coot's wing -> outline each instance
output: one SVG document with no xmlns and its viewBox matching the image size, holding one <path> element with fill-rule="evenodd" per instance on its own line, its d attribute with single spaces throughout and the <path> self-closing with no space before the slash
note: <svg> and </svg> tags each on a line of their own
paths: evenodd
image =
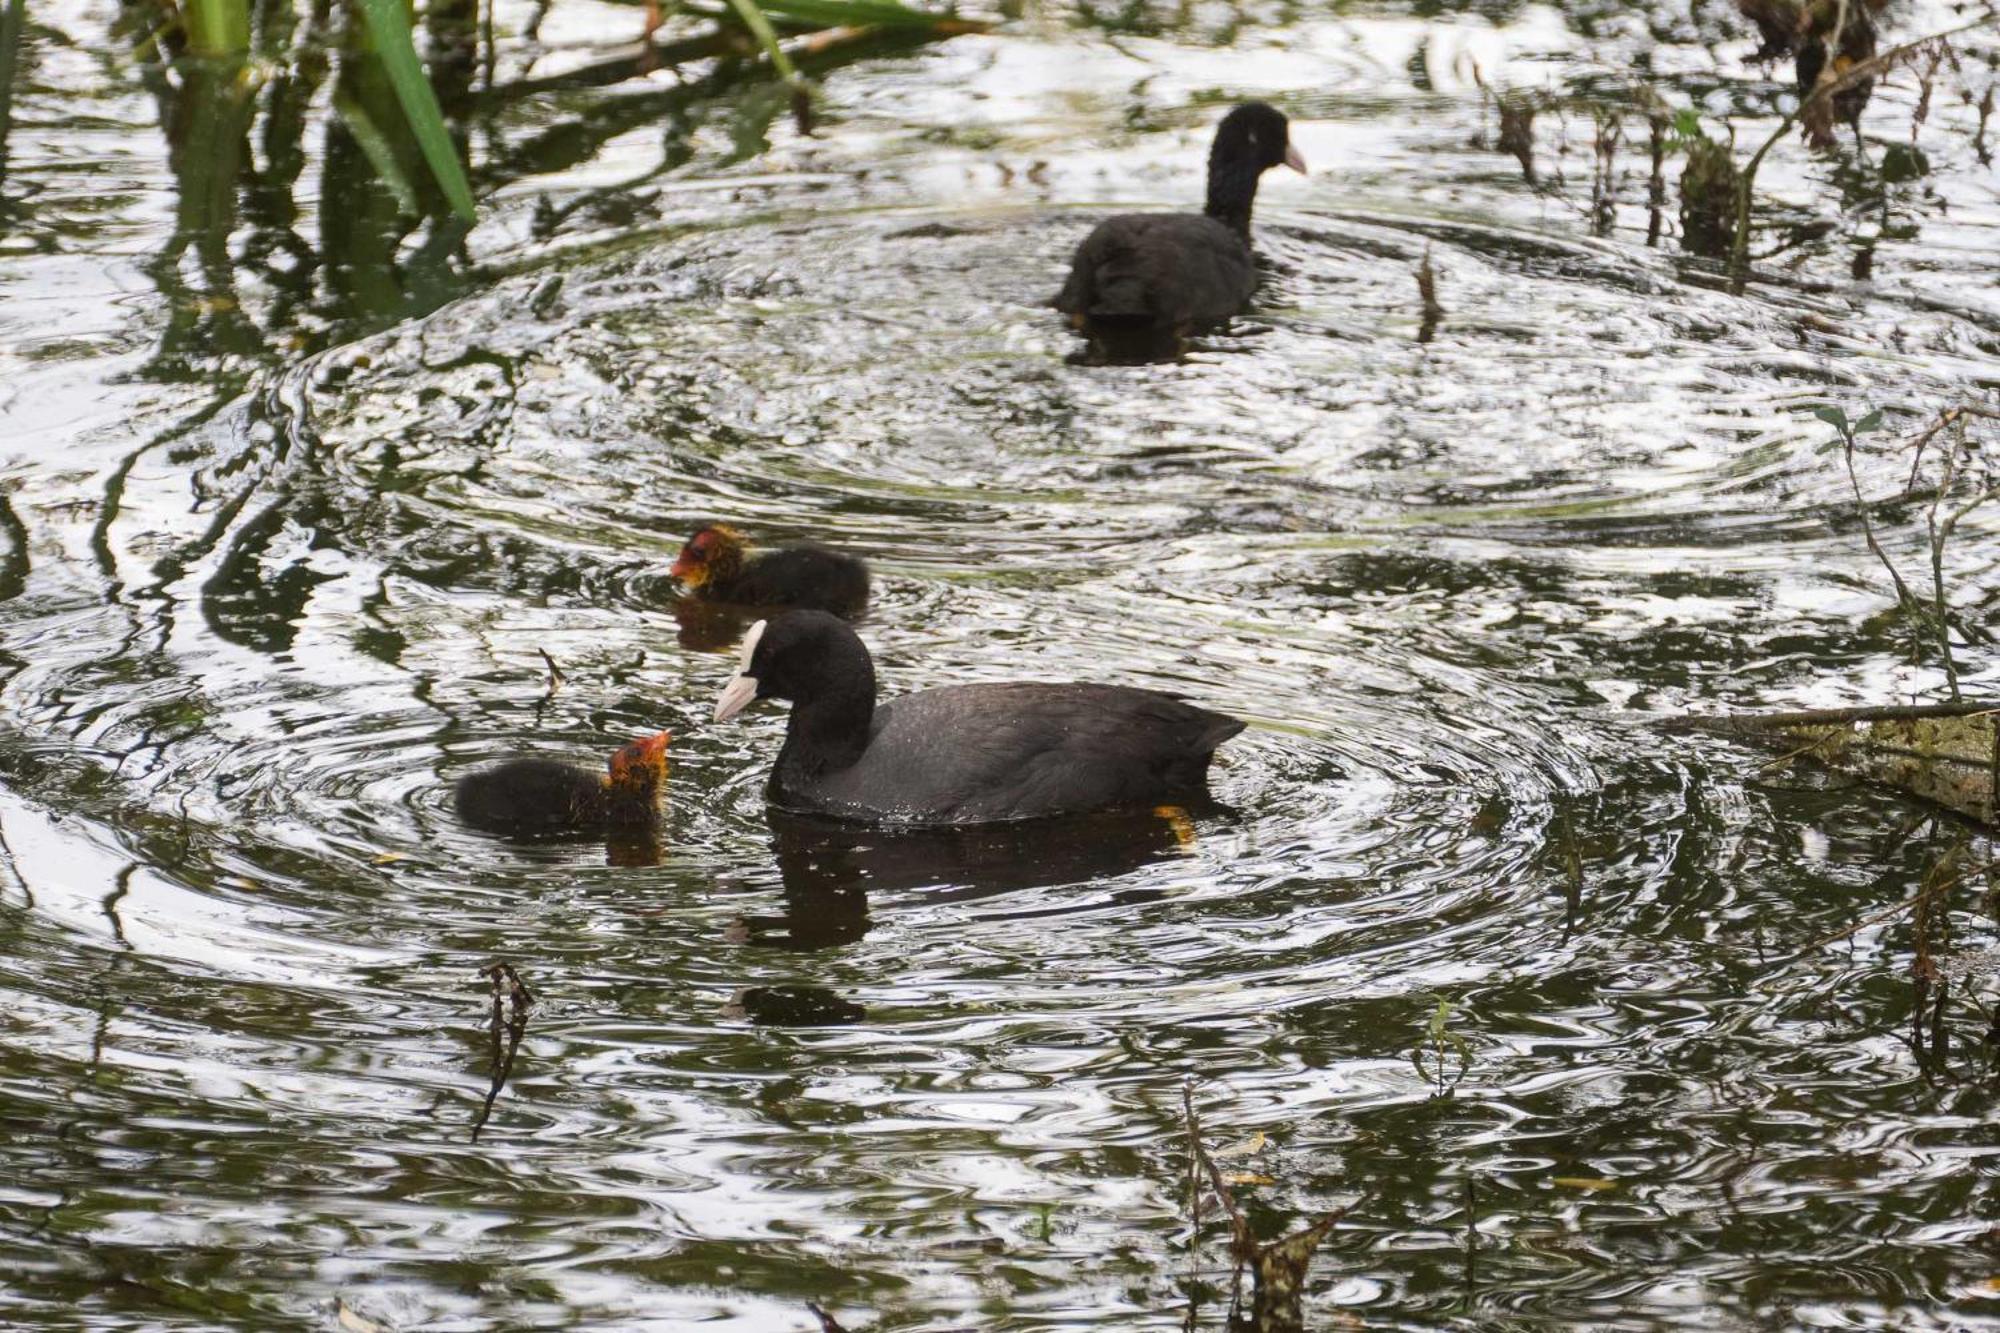
<svg viewBox="0 0 2000 1333">
<path fill-rule="evenodd" d="M 1133 214 L 1113 217 L 1099 224 L 1079 246 L 1067 282 L 1055 302 L 1057 309 L 1103 323 L 1156 323 L 1164 326 L 1215 323 L 1241 311 L 1255 289 L 1256 275 L 1247 243 L 1233 230 L 1202 214 Z"/>
<path fill-rule="evenodd" d="M 876 808 L 902 810 L 908 817 L 961 822 L 1013 819 L 1153 803 L 1200 794 L 1212 751 L 1245 724 L 1156 692 L 1108 685 L 1011 683 L 938 689 L 900 698 L 879 711 L 879 726 L 862 760 L 838 777 L 843 796 Z"/>
</svg>

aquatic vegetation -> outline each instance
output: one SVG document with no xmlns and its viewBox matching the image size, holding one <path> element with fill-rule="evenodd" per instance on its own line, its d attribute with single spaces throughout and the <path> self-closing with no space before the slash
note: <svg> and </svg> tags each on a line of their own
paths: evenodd
<svg viewBox="0 0 2000 1333">
<path fill-rule="evenodd" d="M 1867 548 L 1888 576 L 1901 615 L 1910 633 L 1912 663 L 1932 654 L 1941 667 L 1950 699 L 1961 697 L 1953 637 L 1991 642 L 1990 633 L 1974 625 L 1955 607 L 1946 569 L 1948 544 L 1962 522 L 1988 504 L 2000 502 L 2000 469 L 1996 469 L 1992 438 L 1980 442 L 1970 433 L 1975 425 L 1988 425 L 1987 436 L 1995 435 L 1990 423 L 2000 422 L 2000 410 L 1971 402 L 1942 409 L 1930 424 L 1898 448 L 1910 455 L 1909 473 L 1896 500 L 1920 499 L 1919 482 L 1930 492 L 1924 512 L 1930 596 L 1920 596 L 1881 542 L 1870 511 L 1885 501 L 1865 496 L 1856 466 L 1860 438 L 1882 428 L 1883 411 L 1875 408 L 1853 422 L 1837 404 L 1814 409 L 1814 415 L 1834 428 Z M 1977 613 L 1984 613 L 1989 597 L 1973 603 Z"/>
<path fill-rule="evenodd" d="M 1685 167 L 1679 181 L 1681 234 L 1681 246 L 1693 254 L 1720 259 L 1732 253 L 1741 227 L 1738 220 L 1740 181 L 1730 145 L 1700 135 L 1688 142 Z"/>
</svg>

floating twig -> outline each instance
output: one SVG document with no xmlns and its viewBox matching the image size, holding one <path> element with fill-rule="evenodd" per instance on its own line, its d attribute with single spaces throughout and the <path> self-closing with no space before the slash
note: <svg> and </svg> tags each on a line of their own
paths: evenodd
<svg viewBox="0 0 2000 1333">
<path fill-rule="evenodd" d="M 1439 323 L 1446 312 L 1438 301 L 1436 274 L 1431 257 L 1431 248 L 1427 245 L 1417 271 L 1416 278 L 1422 309 L 1422 322 L 1418 335 L 1419 343 L 1429 343 L 1434 337 Z"/>
<path fill-rule="evenodd" d="M 502 961 L 483 969 L 481 974 L 492 982 L 490 1017 L 490 1058 L 492 1073 L 490 1085 L 471 1131 L 472 1140 L 476 1142 L 509 1075 L 525 1031 L 528 1013 L 533 1001 L 533 995 L 510 965 Z M 505 1022 L 503 1039 L 503 999 L 508 1000 L 509 1015 Z"/>
<path fill-rule="evenodd" d="M 538 648 L 538 652 L 543 659 L 548 669 L 548 679 L 544 698 L 553 698 L 567 681 L 557 662 L 546 649 Z"/>
<path fill-rule="evenodd" d="M 843 1326 L 838 1323 L 831 1315 L 818 1305 L 814 1303 L 808 1303 L 806 1307 L 818 1320 L 821 1328 L 821 1333 L 847 1333 Z"/>
<path fill-rule="evenodd" d="M 1310 1225 L 1261 1247 L 1232 1194 L 1227 1180 L 1203 1144 L 1190 1081 L 1183 1084 L 1184 1114 L 1190 1148 L 1191 1210 L 1195 1231 L 1194 1241 L 1199 1242 L 1201 1180 L 1205 1178 L 1229 1221 L 1231 1231 L 1230 1250 L 1233 1263 L 1230 1326 L 1241 1325 L 1241 1278 L 1246 1268 L 1252 1273 L 1252 1306 L 1248 1327 L 1258 1333 L 1304 1333 L 1301 1303 L 1303 1281 L 1314 1251 L 1350 1209 L 1344 1207 L 1325 1214 Z"/>
</svg>

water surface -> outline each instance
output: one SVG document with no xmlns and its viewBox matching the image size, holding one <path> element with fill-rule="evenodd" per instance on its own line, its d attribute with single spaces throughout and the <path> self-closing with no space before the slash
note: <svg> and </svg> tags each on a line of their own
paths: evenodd
<svg viewBox="0 0 2000 1333">
<path fill-rule="evenodd" d="M 1189 1232 L 1181 1096 L 1190 1079 L 1213 1145 L 1265 1134 L 1243 1201 L 1265 1237 L 1350 1205 L 1313 1272 L 1311 1327 L 1968 1328 L 1997 1324 L 1985 972 L 1994 924 L 1968 891 L 1946 915 L 1958 976 L 1937 1044 L 1913 1045 L 1909 899 L 1965 830 L 1898 796 L 1768 768 L 1766 757 L 1653 725 L 1689 711 L 1895 701 L 1941 683 L 1909 662 L 1815 405 L 1886 409 L 1898 430 L 1994 383 L 2000 212 L 1970 138 L 1976 111 L 1942 96 L 1919 132 L 1932 173 L 1886 188 L 1905 233 L 1878 236 L 1852 202 L 1916 105 L 1911 79 L 1877 92 L 1867 154 L 1772 154 L 1772 210 L 1835 225 L 1762 263 L 1744 296 L 1649 229 L 1639 86 L 1766 134 L 1770 101 L 1741 34 L 1536 8 L 1449 13 L 1049 15 L 824 70 L 818 133 L 759 123 L 750 91 L 653 83 L 505 104 L 473 136 L 493 190 L 461 257 L 416 235 L 376 287 L 334 219 L 364 196 L 314 101 L 289 223 L 242 222 L 222 290 L 184 231 L 156 104 L 99 4 L 39 16 L 6 178 L 0 839 L 0 1319 L 16 1328 L 300 1328 L 350 1309 L 392 1328 L 809 1329 L 812 1300 L 858 1328 L 1179 1328 L 1221 1326 L 1229 1273 L 1220 1228 Z M 706 722 L 733 659 L 675 607 L 665 565 L 698 522 L 721 516 L 769 541 L 816 538 L 868 556 L 879 591 L 862 625 L 888 691 L 1019 677 L 1107 679 L 1180 691 L 1252 722 L 1216 768 L 1217 812 L 943 842 L 770 824 L 760 794 L 783 716 Z M 1255 312 L 1173 365 L 1089 367 L 1046 305 L 1082 232 L 1109 209 L 1189 204 L 1217 105 L 1252 94 L 1280 101 L 1315 175 L 1267 178 L 1258 231 L 1273 276 Z M 661 726 L 675 731 L 672 809 L 658 847 L 496 843 L 451 819 L 448 783 L 501 754 L 602 755 Z M 1497 151 L 1486 83 L 1627 106 L 1609 233 L 1589 216 L 1593 123 L 1575 102 L 1539 117 L 1540 188 Z M 532 45 L 502 5 L 502 80 L 577 63 L 636 11 L 562 4 Z M 503 961 L 533 990 L 519 1051 L 475 1141 L 495 1061 L 485 968 Z M 1972 606 L 2000 581 L 2000 529 L 1974 515 L 1952 547 L 1954 583 Z M 272 233 L 300 241 L 298 289 L 244 259 Z M 1897 556 L 1919 569 L 1920 505 L 1876 513 Z M 1429 255 L 1447 318 L 1422 342 L 1415 269 Z M 1893 492 L 1907 463 L 1886 451 L 1861 463 L 1870 494 Z M 1452 1042 L 1416 1059 L 1441 1000 Z M 1961 664 L 1969 689 L 1996 679 L 1988 651 Z M 563 125 L 605 127 L 567 159 Z"/>
</svg>

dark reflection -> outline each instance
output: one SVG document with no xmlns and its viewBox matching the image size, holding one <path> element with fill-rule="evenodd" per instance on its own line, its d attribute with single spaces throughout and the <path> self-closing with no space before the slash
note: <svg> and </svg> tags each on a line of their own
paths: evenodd
<svg viewBox="0 0 2000 1333">
<path fill-rule="evenodd" d="M 864 1006 L 824 988 L 804 984 L 746 988 L 739 992 L 725 1009 L 729 1016 L 742 1018 L 761 1026 L 802 1027 L 857 1024 L 866 1017 Z"/>
<path fill-rule="evenodd" d="M 1189 331 L 1184 328 L 1161 328 L 1150 324 L 1127 329 L 1096 327 L 1092 329 L 1083 348 L 1072 353 L 1067 359 L 1072 365 L 1136 365 L 1175 362 L 1184 358 L 1190 347 Z"/>
<path fill-rule="evenodd" d="M 677 638 L 680 648 L 699 652 L 721 652 L 733 649 L 740 641 L 748 626 L 769 613 L 753 611 L 725 604 L 709 603 L 689 597 L 677 597 L 669 604 L 679 627 Z"/>
<path fill-rule="evenodd" d="M 665 848 L 661 828 L 657 823 L 651 826 L 615 828 L 604 835 L 606 850 L 606 864 L 615 867 L 647 867 L 660 865 L 665 860 Z"/>
<path fill-rule="evenodd" d="M 25 0 L 7 0 L 5 8 L 0 14 L 0 185 L 6 181 L 7 143 L 12 123 L 13 102 L 26 17 Z M 0 203 L 0 219 L 5 217 L 4 203 Z"/>
<path fill-rule="evenodd" d="M 869 929 L 868 893 L 924 891 L 931 900 L 970 901 L 1014 891 L 1110 878 L 1187 851 L 1195 840 L 1195 816 L 1222 810 L 1214 804 L 1198 809 L 1168 806 L 1153 812 L 1107 814 L 949 829 L 886 829 L 776 811 L 769 812 L 776 862 L 783 880 L 785 912 L 747 920 L 752 942 L 805 950 L 855 942 Z"/>
<path fill-rule="evenodd" d="M 521 849 L 570 846 L 581 848 L 601 841 L 605 849 L 605 864 L 612 867 L 637 868 L 659 866 L 665 861 L 666 849 L 664 822 L 656 821 L 649 825 L 624 825 L 588 830 L 570 830 L 557 833 L 527 834 L 488 833 L 496 842 Z"/>
</svg>

